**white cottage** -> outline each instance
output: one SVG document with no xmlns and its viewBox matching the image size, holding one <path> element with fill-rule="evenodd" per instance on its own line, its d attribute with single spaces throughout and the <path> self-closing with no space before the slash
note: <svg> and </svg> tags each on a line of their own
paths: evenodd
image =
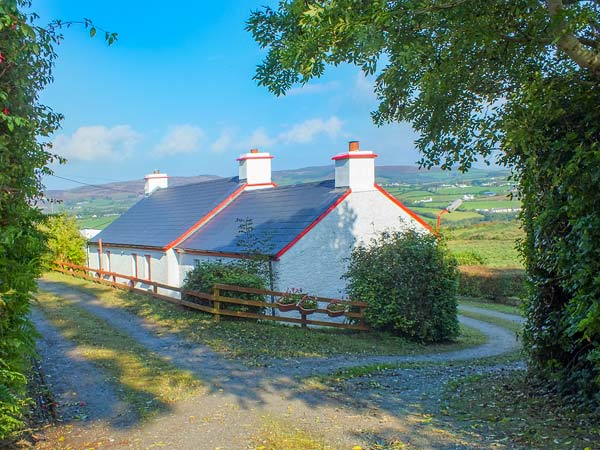
<svg viewBox="0 0 600 450">
<path fill-rule="evenodd" d="M 88 242 L 88 261 L 90 266 L 179 287 L 187 274 L 199 261 L 216 258 L 224 259 L 244 257 L 239 240 L 240 220 L 250 220 L 257 240 L 263 242 L 264 248 L 258 250 L 269 257 L 275 277 L 273 289 L 284 291 L 289 288 L 301 288 L 306 292 L 327 297 L 336 297 L 343 293 L 345 284 L 342 279 L 351 250 L 358 242 L 366 242 L 385 229 L 413 229 L 426 232 L 432 230 L 427 224 L 375 182 L 374 152 L 360 150 L 358 141 L 350 141 L 348 151 L 334 156 L 335 180 L 279 187 L 271 179 L 271 155 L 254 149 L 238 158 L 240 176 L 168 188 L 168 176 L 157 172 L 146 176 L 146 197 Z"/>
</svg>

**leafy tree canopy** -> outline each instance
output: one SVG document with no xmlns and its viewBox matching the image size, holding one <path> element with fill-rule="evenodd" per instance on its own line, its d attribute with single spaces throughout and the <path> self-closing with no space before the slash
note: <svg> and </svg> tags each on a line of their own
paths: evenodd
<svg viewBox="0 0 600 450">
<path fill-rule="evenodd" d="M 479 156 L 488 161 L 493 151 L 500 146 L 503 135 L 502 119 L 507 104 L 517 98 L 523 85 L 537 75 L 546 76 L 571 72 L 583 72 L 592 77 L 591 83 L 598 83 L 600 75 L 600 1 L 570 0 L 391 0 L 281 0 L 277 9 L 266 7 L 251 14 L 247 27 L 255 39 L 269 53 L 257 68 L 255 79 L 278 96 L 297 83 L 304 83 L 322 75 L 327 65 L 351 63 L 361 67 L 365 74 L 376 74 L 375 91 L 381 103 L 372 116 L 376 124 L 408 120 L 420 134 L 417 144 L 424 157 L 421 163 L 426 166 L 442 165 L 445 169 L 457 164 L 467 170 Z"/>
</svg>

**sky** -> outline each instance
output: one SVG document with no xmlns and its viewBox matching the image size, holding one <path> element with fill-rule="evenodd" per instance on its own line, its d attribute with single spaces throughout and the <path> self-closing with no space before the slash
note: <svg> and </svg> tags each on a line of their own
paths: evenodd
<svg viewBox="0 0 600 450">
<path fill-rule="evenodd" d="M 236 157 L 254 147 L 274 154 L 273 170 L 332 164 L 331 156 L 346 150 L 348 140 L 361 140 L 361 149 L 376 151 L 379 165 L 413 165 L 419 158 L 413 143 L 416 136 L 409 124 L 394 124 L 376 128 L 369 113 L 378 105 L 372 91 L 372 80 L 364 77 L 358 68 L 348 65 L 327 69 L 325 76 L 303 87 L 295 87 L 284 97 L 276 97 L 252 79 L 256 67 L 265 55 L 244 27 L 251 11 L 274 1 L 257 0 L 213 2 L 203 1 L 182 1 L 46 0 L 33 3 L 33 9 L 41 16 L 40 25 L 55 19 L 70 20 L 92 19 L 99 27 L 119 33 L 118 41 L 110 47 L 106 45 L 100 32 L 91 40 L 84 27 L 74 26 L 64 32 L 65 38 L 57 48 L 58 57 L 54 72 L 55 80 L 42 94 L 41 101 L 64 115 L 62 127 L 53 138 L 55 151 L 68 159 L 67 165 L 53 166 L 56 175 L 91 184 L 142 178 L 156 169 L 174 176 L 208 175 L 237 176 Z M 50 176 L 44 180 L 48 189 L 76 188 L 79 184 Z"/>
</svg>

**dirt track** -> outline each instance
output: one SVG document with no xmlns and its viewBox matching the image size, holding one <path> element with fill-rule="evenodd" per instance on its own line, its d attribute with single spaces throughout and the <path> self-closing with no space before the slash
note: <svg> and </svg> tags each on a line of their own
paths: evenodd
<svg viewBox="0 0 600 450">
<path fill-rule="evenodd" d="M 175 449 L 241 449 L 257 447 L 253 438 L 268 416 L 290 423 L 322 437 L 334 448 L 344 449 L 379 441 L 401 440 L 417 448 L 498 448 L 498 444 L 470 432 L 466 433 L 447 419 L 444 433 L 440 431 L 441 423 L 421 418 L 438 412 L 440 389 L 446 381 L 460 376 L 507 368 L 470 366 L 468 361 L 513 351 L 517 345 L 514 335 L 505 329 L 461 316 L 460 321 L 487 334 L 488 342 L 481 346 L 454 352 L 410 356 L 376 357 L 343 357 L 279 361 L 273 360 L 264 368 L 248 368 L 241 363 L 223 358 L 209 349 L 190 342 L 175 334 L 169 334 L 120 309 L 108 307 L 92 294 L 82 292 L 63 283 L 40 280 L 40 288 L 73 301 L 117 328 L 124 330 L 139 343 L 182 368 L 190 370 L 209 385 L 208 393 L 180 404 L 151 422 L 140 423 L 114 393 L 114 388 L 93 365 L 81 359 L 69 343 L 37 312 L 32 316 L 42 335 L 39 345 L 44 370 L 58 401 L 64 423 L 46 432 L 37 448 L 57 448 L 57 443 L 66 448 L 148 448 L 156 446 Z M 455 367 L 392 370 L 368 379 L 357 378 L 332 391 L 310 391 L 298 383 L 298 377 L 326 373 L 342 368 L 377 363 L 444 362 L 455 361 Z"/>
</svg>

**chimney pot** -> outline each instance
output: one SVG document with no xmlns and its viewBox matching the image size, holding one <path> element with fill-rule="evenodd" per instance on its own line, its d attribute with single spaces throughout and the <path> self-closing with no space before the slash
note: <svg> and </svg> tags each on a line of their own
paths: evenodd
<svg viewBox="0 0 600 450">
<path fill-rule="evenodd" d="M 250 153 L 255 154 L 259 152 L 259 150 L 255 148 L 254 148 L 250 150 Z"/>
<path fill-rule="evenodd" d="M 350 152 L 359 151 L 360 144 L 359 141 L 349 141 L 349 150 Z"/>
</svg>

